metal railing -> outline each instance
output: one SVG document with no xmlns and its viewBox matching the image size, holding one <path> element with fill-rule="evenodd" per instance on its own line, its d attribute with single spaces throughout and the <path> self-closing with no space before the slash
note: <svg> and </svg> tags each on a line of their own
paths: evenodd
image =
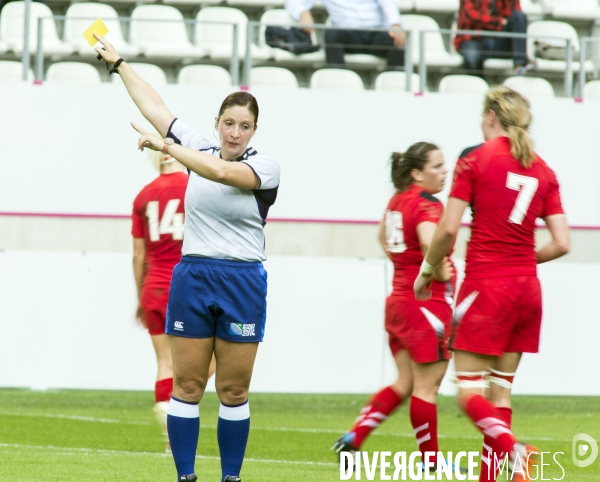
<svg viewBox="0 0 600 482">
<path fill-rule="evenodd" d="M 588 43 L 590 47 L 594 44 L 600 44 L 600 38 L 596 37 L 585 37 L 579 39 L 580 41 L 579 61 L 580 65 L 580 69 L 578 79 L 578 97 L 580 100 L 584 100 L 584 89 L 586 81 L 586 77 L 585 64 L 587 55 L 588 47 Z"/>
<path fill-rule="evenodd" d="M 114 17 L 109 20 L 116 20 L 124 22 L 155 22 L 192 24 L 221 25 L 228 25 L 233 28 L 232 51 L 229 66 L 233 85 L 239 85 L 239 56 L 238 52 L 239 24 L 231 22 L 207 21 L 198 21 L 194 19 L 170 20 L 144 19 L 134 19 L 130 17 Z M 35 70 L 35 81 L 41 81 L 43 76 L 44 63 L 43 42 L 43 22 L 50 19 L 55 20 L 87 20 L 94 21 L 97 17 L 78 17 L 56 16 L 38 17 L 37 44 Z M 26 81 L 26 74 L 29 68 L 30 62 L 29 55 L 23 55 L 24 75 Z M 24 54 L 29 52 L 28 43 L 24 45 Z M 27 30 L 25 39 L 28 41 L 29 35 Z"/>
</svg>

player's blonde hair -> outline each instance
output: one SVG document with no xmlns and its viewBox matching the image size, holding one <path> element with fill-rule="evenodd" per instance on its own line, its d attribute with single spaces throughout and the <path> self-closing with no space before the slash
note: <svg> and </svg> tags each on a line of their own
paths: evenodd
<svg viewBox="0 0 600 482">
<path fill-rule="evenodd" d="M 150 161 L 157 172 L 162 172 L 162 167 L 166 161 L 173 157 L 167 154 L 164 154 L 160 151 L 155 151 L 148 149 Z"/>
<path fill-rule="evenodd" d="M 491 88 L 486 95 L 484 102 L 484 112 L 493 111 L 502 127 L 507 131 L 511 146 L 511 153 L 520 163 L 524 167 L 529 169 L 536 157 L 533 147 L 533 141 L 529 135 L 528 131 L 532 118 L 530 111 L 530 103 L 524 96 L 506 86 L 500 85 Z"/>
</svg>

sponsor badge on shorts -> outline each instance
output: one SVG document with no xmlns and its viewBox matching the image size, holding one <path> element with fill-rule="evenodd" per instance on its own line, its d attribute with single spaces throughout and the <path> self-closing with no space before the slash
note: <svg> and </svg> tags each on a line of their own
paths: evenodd
<svg viewBox="0 0 600 482">
<path fill-rule="evenodd" d="M 255 337 L 255 324 L 230 323 L 230 334 L 239 336 L 248 337 Z"/>
<path fill-rule="evenodd" d="M 174 324 L 174 330 L 179 331 L 184 331 L 184 323 L 181 321 L 175 321 Z"/>
</svg>

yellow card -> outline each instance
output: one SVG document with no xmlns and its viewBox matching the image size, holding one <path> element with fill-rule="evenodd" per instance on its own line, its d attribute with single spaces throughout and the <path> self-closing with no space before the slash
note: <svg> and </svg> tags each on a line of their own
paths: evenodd
<svg viewBox="0 0 600 482">
<path fill-rule="evenodd" d="M 99 36 L 104 37 L 109 30 L 101 18 L 97 18 L 83 33 L 83 36 L 92 47 L 97 43 L 97 39 L 93 35 L 94 32 Z"/>
</svg>

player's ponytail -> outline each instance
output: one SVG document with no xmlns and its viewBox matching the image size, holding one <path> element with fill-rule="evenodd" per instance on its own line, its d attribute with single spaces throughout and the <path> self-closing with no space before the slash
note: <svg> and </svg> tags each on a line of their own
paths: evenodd
<svg viewBox="0 0 600 482">
<path fill-rule="evenodd" d="M 529 101 L 519 93 L 505 86 L 495 86 L 488 91 L 484 103 L 484 112 L 493 111 L 501 125 L 505 129 L 508 134 L 511 146 L 511 153 L 520 163 L 524 167 L 529 169 L 536 157 L 533 147 L 533 143 L 528 131 L 532 119 Z"/>
<path fill-rule="evenodd" d="M 410 185 L 414 182 L 412 175 L 412 170 L 417 170 L 422 171 L 429 160 L 428 154 L 433 151 L 440 149 L 432 143 L 423 142 L 419 142 L 410 146 L 408 150 L 404 153 L 397 152 L 393 152 L 391 156 L 391 178 L 395 188 L 398 192 L 402 192 L 408 189 Z"/>
</svg>

